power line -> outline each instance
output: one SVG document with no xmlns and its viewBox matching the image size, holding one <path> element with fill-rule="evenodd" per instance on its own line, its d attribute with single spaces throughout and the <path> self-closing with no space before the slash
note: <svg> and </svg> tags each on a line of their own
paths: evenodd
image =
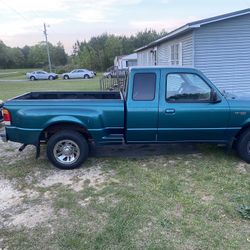
<svg viewBox="0 0 250 250">
<path fill-rule="evenodd" d="M 22 14 L 22 13 L 18 11 L 14 8 L 6 3 L 5 1 L 1 0 L 0 0 L 5 6 L 14 12 L 23 19 L 29 24 L 30 24 L 30 19 L 29 19 Z M 41 30 L 38 31 L 41 32 Z"/>
<path fill-rule="evenodd" d="M 0 0 L 4 5 L 13 11 L 18 15 L 24 19 L 28 22 L 28 20 L 30 24 L 30 22 L 28 18 L 27 18 L 22 14 L 12 7 L 7 4 L 5 4 L 7 3 L 2 0 Z"/>
</svg>

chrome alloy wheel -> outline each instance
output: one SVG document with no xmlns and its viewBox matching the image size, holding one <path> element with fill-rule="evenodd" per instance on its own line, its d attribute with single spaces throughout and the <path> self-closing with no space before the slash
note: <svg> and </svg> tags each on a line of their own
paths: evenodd
<svg viewBox="0 0 250 250">
<path fill-rule="evenodd" d="M 70 140 L 60 140 L 55 146 L 53 152 L 55 159 L 59 162 L 65 164 L 71 164 L 75 163 L 78 159 L 80 155 L 80 149 L 79 147 L 74 141 Z"/>
</svg>

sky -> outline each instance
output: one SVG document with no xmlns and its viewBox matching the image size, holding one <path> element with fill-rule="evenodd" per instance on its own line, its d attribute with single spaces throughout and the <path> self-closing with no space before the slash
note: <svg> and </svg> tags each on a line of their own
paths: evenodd
<svg viewBox="0 0 250 250">
<path fill-rule="evenodd" d="M 32 0 L 0 0 L 0 39 L 7 45 L 13 47 L 22 47 L 25 45 L 33 45 L 44 40 L 43 27 L 44 22 L 48 27 L 48 38 L 51 43 L 55 44 L 60 40 L 64 45 L 66 52 L 70 54 L 76 40 L 87 40 L 94 36 L 104 33 L 120 35 L 130 35 L 145 29 L 154 29 L 158 31 L 164 29 L 168 32 L 189 22 L 243 9 L 250 8 L 250 0 L 123 0 L 44 0 L 40 1 Z"/>
</svg>

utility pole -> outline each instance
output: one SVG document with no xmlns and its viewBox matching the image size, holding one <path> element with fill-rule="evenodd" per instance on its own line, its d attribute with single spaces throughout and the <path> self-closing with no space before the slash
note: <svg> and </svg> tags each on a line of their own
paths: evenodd
<svg viewBox="0 0 250 250">
<path fill-rule="evenodd" d="M 45 22 L 44 25 L 44 32 L 43 30 L 45 37 L 46 44 L 48 59 L 49 67 L 49 71 L 52 72 L 51 62 L 49 48 L 48 40 L 47 35 L 47 28 Z"/>
</svg>

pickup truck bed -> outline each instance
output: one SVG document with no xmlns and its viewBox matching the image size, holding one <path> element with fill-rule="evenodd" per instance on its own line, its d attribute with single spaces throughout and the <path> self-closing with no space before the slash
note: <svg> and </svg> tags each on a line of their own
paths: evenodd
<svg viewBox="0 0 250 250">
<path fill-rule="evenodd" d="M 46 130 L 60 123 L 60 131 L 72 124 L 82 127 L 88 128 L 88 134 L 91 134 L 91 139 L 101 144 L 106 143 L 120 143 L 123 141 L 124 123 L 124 101 L 121 93 L 117 92 L 32 92 L 10 99 L 5 105 L 6 108 L 11 111 L 12 122 L 8 129 L 7 140 L 15 141 L 25 144 L 31 144 L 36 145 L 40 141 L 46 140 Z"/>
<path fill-rule="evenodd" d="M 121 94 L 118 92 L 60 92 L 56 91 L 58 92 L 32 92 L 24 94 L 12 99 L 13 100 L 49 100 L 68 99 L 78 99 L 76 100 L 83 99 L 99 99 L 97 100 L 104 99 L 111 99 L 121 100 L 122 98 Z"/>
</svg>

